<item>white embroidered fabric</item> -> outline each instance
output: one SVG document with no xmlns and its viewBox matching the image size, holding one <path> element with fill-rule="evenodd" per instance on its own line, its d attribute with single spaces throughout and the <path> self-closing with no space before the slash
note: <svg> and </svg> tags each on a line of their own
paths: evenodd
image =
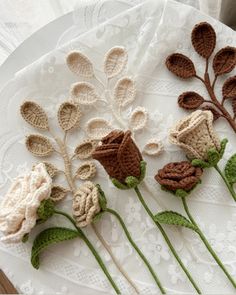
<svg viewBox="0 0 236 295">
<path fill-rule="evenodd" d="M 25 135 L 35 131 L 21 119 L 19 108 L 24 99 L 31 99 L 42 105 L 49 115 L 51 124 L 58 134 L 56 111 L 60 103 L 68 99 L 71 83 L 84 80 L 72 74 L 66 65 L 66 55 L 73 50 L 79 50 L 93 62 L 96 75 L 104 82 L 103 59 L 106 52 L 114 46 L 122 46 L 126 48 L 129 57 L 127 67 L 120 77 L 127 76 L 135 80 L 137 89 L 136 98 L 121 114 L 125 127 L 129 129 L 130 115 L 137 106 L 143 106 L 149 115 L 145 129 L 134 132 L 135 139 L 141 150 L 152 137 L 163 142 L 164 151 L 156 157 L 144 156 L 148 166 L 146 180 L 141 186 L 141 190 L 153 213 L 166 209 L 177 211 L 184 214 L 180 201 L 172 195 L 162 191 L 152 176 L 166 163 L 185 159 L 184 154 L 176 147 L 170 145 L 168 141 L 168 129 L 180 118 L 187 113 L 178 108 L 176 101 L 179 94 L 188 90 L 197 91 L 206 98 L 207 94 L 199 81 L 183 81 L 170 74 L 165 66 L 165 59 L 168 54 L 178 51 L 187 55 L 195 62 L 198 73 L 202 75 L 204 71 L 204 62 L 193 50 L 190 39 L 191 30 L 196 23 L 207 20 L 216 29 L 217 39 L 216 50 L 227 45 L 235 45 L 236 39 L 235 32 L 217 21 L 188 6 L 172 1 L 132 1 L 126 3 L 120 1 L 106 1 L 84 10 L 84 33 L 77 33 L 76 25 L 63 35 L 59 43 L 64 45 L 45 56 L 17 74 L 0 93 L 1 104 L 0 113 L 0 195 L 4 195 L 14 178 L 37 161 L 26 149 L 24 143 Z M 30 252 L 33 239 L 38 232 L 51 224 L 67 224 L 62 217 L 55 217 L 45 225 L 41 225 L 34 230 L 26 244 L 10 245 L 0 244 L 1 267 L 15 284 L 20 292 L 27 294 L 45 294 L 49 293 L 64 294 L 80 293 L 85 294 L 106 294 L 112 291 L 110 285 L 86 246 L 78 239 L 59 244 L 50 248 L 41 255 L 41 265 L 39 270 L 34 270 L 30 264 Z M 101 166 L 95 181 L 100 183 L 106 194 L 109 206 L 116 209 L 124 219 L 135 241 L 151 262 L 169 294 L 192 294 L 194 291 L 173 257 L 162 237 L 143 209 L 132 191 L 120 191 L 113 187 Z M 236 276 L 236 207 L 218 175 L 211 169 L 204 172 L 202 183 L 191 195 L 189 202 L 190 209 L 215 250 L 234 277 Z M 204 294 L 234 294 L 232 286 L 206 250 L 197 236 L 188 229 L 181 229 L 165 226 L 167 231 L 179 254 L 197 282 Z M 143 294 L 159 294 L 150 274 L 126 239 L 117 221 L 106 214 L 98 224 L 98 228 L 125 269 L 131 276 Z M 112 127 L 116 128 L 120 127 L 110 109 L 110 105 L 98 100 L 94 105 L 81 107 L 83 114 L 79 131 L 67 136 L 71 150 L 86 137 L 86 123 L 91 119 L 97 117 L 107 120 Z M 118 284 L 123 294 L 132 294 L 133 290 L 115 268 L 109 256 L 95 237 L 91 229 L 87 228 L 86 232 L 100 253 Z M 219 120 L 215 126 L 221 137 L 226 137 L 230 140 L 221 166 L 233 152 L 236 142 L 235 135 L 225 121 Z M 68 197 L 60 206 L 71 213 L 72 200 Z M 92 83 L 101 97 L 103 92 L 99 83 L 92 79 Z M 217 82 L 216 89 L 217 95 L 221 93 L 222 78 Z M 58 155 L 52 159 L 58 167 L 62 167 L 62 163 Z M 112 93 L 116 81 L 109 84 L 109 89 Z M 75 14 L 75 19 L 80 16 L 81 11 Z M 106 20 L 108 14 L 113 16 Z M 75 168 L 80 164 L 76 161 Z"/>
</svg>

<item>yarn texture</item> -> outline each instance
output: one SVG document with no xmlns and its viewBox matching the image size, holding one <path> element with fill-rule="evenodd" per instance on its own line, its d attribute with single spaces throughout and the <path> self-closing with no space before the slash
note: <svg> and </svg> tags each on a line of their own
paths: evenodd
<svg viewBox="0 0 236 295">
<path fill-rule="evenodd" d="M 220 152 L 221 146 L 220 141 L 218 137 L 213 128 L 213 114 L 209 111 L 205 111 L 197 110 L 190 115 L 181 120 L 171 129 L 169 137 L 170 142 L 182 148 L 190 159 L 194 159 L 195 158 L 207 161 L 208 159 L 208 151 L 213 148 Z"/>
<path fill-rule="evenodd" d="M 161 185 L 165 187 L 167 190 L 174 191 L 181 189 L 185 191 L 189 191 L 195 186 L 199 183 L 201 175 L 202 175 L 203 171 L 200 167 L 194 167 L 190 162 L 186 161 L 181 161 L 183 162 L 176 162 L 170 163 L 166 165 L 161 169 L 158 172 L 155 177 L 156 181 Z"/>
<path fill-rule="evenodd" d="M 37 211 L 42 201 L 50 197 L 52 180 L 48 174 L 44 164 L 40 163 L 34 167 L 31 171 L 23 175 L 17 177 L 0 205 L 0 230 L 6 235 L 0 239 L 1 241 L 9 243 L 16 243 L 21 241 L 24 235 L 30 232 L 35 225 L 38 218 Z"/>
<path fill-rule="evenodd" d="M 142 157 L 140 152 L 138 148 L 134 142 L 131 137 L 131 133 L 129 130 L 125 132 L 118 130 L 114 130 L 101 140 L 101 145 L 97 146 L 93 154 L 93 158 L 99 161 L 102 165 L 110 177 L 115 179 L 123 183 L 128 176 L 133 176 L 139 179 L 141 174 L 140 163 L 142 161 Z"/>
<path fill-rule="evenodd" d="M 74 196 L 73 201 L 73 212 L 74 218 L 78 227 L 84 227 L 90 224 L 93 220 L 93 219 L 101 210 L 99 202 L 99 191 L 97 187 L 91 182 L 87 181 L 80 186 Z"/>
</svg>

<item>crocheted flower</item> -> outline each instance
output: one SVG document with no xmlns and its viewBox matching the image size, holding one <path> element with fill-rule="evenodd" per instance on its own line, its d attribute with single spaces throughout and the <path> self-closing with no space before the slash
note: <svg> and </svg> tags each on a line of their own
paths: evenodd
<svg viewBox="0 0 236 295">
<path fill-rule="evenodd" d="M 94 217 L 101 211 L 101 208 L 99 202 L 99 190 L 97 186 L 96 186 L 92 182 L 88 181 L 81 185 L 75 194 L 73 200 L 73 212 L 74 218 L 78 227 L 84 227 L 88 225 L 92 222 Z"/>
<path fill-rule="evenodd" d="M 209 111 L 205 111 L 197 110 L 190 115 L 183 119 L 179 121 L 177 125 L 170 131 L 170 142 L 179 146 L 184 150 L 189 158 L 194 159 L 208 160 L 208 151 L 213 148 L 220 152 L 221 146 L 220 141 L 216 133 L 214 132 L 212 124 L 213 122 L 213 114 Z"/>
<path fill-rule="evenodd" d="M 40 163 L 29 172 L 17 177 L 0 205 L 0 230 L 6 235 L 1 238 L 1 241 L 12 243 L 20 242 L 25 234 L 29 233 L 36 223 L 37 217 L 37 211 L 42 201 L 50 197 L 52 180 L 48 174 L 44 164 Z"/>
<path fill-rule="evenodd" d="M 202 175 L 203 171 L 200 167 L 194 167 L 190 162 L 186 161 L 181 161 L 183 162 L 176 162 L 170 163 L 166 165 L 161 169 L 158 172 L 155 177 L 156 181 L 166 189 L 174 192 L 179 189 L 183 190 L 187 192 L 191 190 L 195 186 L 199 183 L 201 175 Z"/>
<path fill-rule="evenodd" d="M 115 130 L 110 132 L 107 136 L 103 138 L 101 142 L 102 144 L 97 147 L 96 148 L 93 154 L 93 158 L 97 160 L 102 164 L 104 168 L 111 178 L 114 178 L 124 184 L 126 177 L 131 176 L 135 177 L 139 179 L 141 174 L 140 165 L 142 158 L 141 154 L 138 148 L 135 144 L 131 137 L 131 132 L 129 131 L 124 132 L 119 130 Z"/>
</svg>

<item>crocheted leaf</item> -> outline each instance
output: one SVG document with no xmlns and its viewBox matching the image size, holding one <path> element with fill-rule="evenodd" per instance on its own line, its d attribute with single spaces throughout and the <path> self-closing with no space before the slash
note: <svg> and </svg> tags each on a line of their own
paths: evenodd
<svg viewBox="0 0 236 295">
<path fill-rule="evenodd" d="M 45 230 L 40 233 L 35 239 L 33 243 L 33 245 L 31 253 L 31 263 L 34 268 L 38 269 L 40 265 L 39 255 L 42 250 L 51 245 L 54 244 L 64 241 L 73 239 L 80 236 L 79 232 L 72 230 L 68 228 L 58 227 L 53 227 Z"/>
<path fill-rule="evenodd" d="M 228 143 L 228 139 L 226 138 L 222 140 L 221 143 L 221 148 L 219 154 L 221 159 L 223 157 L 227 143 Z"/>
<path fill-rule="evenodd" d="M 140 172 L 139 184 L 145 177 L 146 173 L 146 169 L 147 163 L 145 161 L 141 161 L 140 164 L 140 170 L 141 174 Z"/>
<path fill-rule="evenodd" d="M 232 184 L 236 183 L 236 154 L 234 154 L 234 155 L 230 157 L 230 158 L 227 162 L 225 168 L 225 175 L 230 184 Z"/>
<path fill-rule="evenodd" d="M 84 105 L 90 105 L 96 102 L 99 98 L 98 94 L 96 92 L 95 88 L 91 83 L 85 82 L 79 82 L 74 84 L 73 83 L 71 90 L 71 96 L 74 102 L 77 103 Z"/>
<path fill-rule="evenodd" d="M 99 213 L 95 215 L 92 221 L 92 223 L 97 223 L 102 217 L 102 215 L 106 212 L 99 212 Z"/>
<path fill-rule="evenodd" d="M 112 78 L 120 74 L 125 67 L 127 63 L 128 57 L 126 50 L 122 47 L 112 47 L 107 53 L 105 57 L 104 64 L 104 71 L 107 77 L 108 78 Z"/>
<path fill-rule="evenodd" d="M 142 152 L 147 155 L 152 156 L 156 156 L 158 155 L 163 151 L 164 147 L 161 141 L 155 138 L 153 138 L 149 140 L 148 141 L 145 145 Z"/>
<path fill-rule="evenodd" d="M 75 177 L 82 180 L 86 180 L 94 178 L 96 174 L 96 167 L 93 161 L 87 161 L 79 166 L 76 172 Z"/>
<path fill-rule="evenodd" d="M 99 197 L 99 204 L 103 211 L 104 210 L 105 212 L 107 205 L 107 201 L 104 193 L 99 184 L 96 184 L 97 189 L 98 187 Z"/>
<path fill-rule="evenodd" d="M 209 149 L 207 153 L 208 157 L 208 161 L 210 165 L 211 166 L 213 167 L 214 166 L 218 163 L 220 159 L 220 155 L 218 151 L 216 149 L 212 148 L 213 149 Z"/>
<path fill-rule="evenodd" d="M 120 182 L 116 179 L 114 178 L 110 178 L 113 184 L 113 185 L 119 189 L 126 190 L 131 188 L 129 186 L 124 184 Z"/>
<path fill-rule="evenodd" d="M 175 196 L 182 198 L 188 197 L 187 196 L 191 193 L 189 192 L 188 192 L 183 189 L 177 189 L 175 192 Z"/>
<path fill-rule="evenodd" d="M 234 68 L 236 64 L 236 48 L 228 46 L 224 48 L 223 48 L 219 51 L 216 54 L 213 60 L 213 67 L 215 75 L 220 75 L 231 72 Z"/>
<path fill-rule="evenodd" d="M 130 128 L 134 131 L 142 130 L 146 125 L 147 123 L 148 118 L 148 114 L 145 108 L 139 106 L 135 108 L 131 115 L 130 120 Z"/>
<path fill-rule="evenodd" d="M 195 76 L 196 74 L 195 68 L 193 63 L 188 57 L 184 55 L 179 53 L 175 53 L 167 57 L 166 61 L 166 65 L 169 71 L 170 71 L 176 75 L 177 76 L 186 79 L 190 78 Z"/>
<path fill-rule="evenodd" d="M 201 110 L 206 111 L 211 111 L 213 115 L 213 120 L 216 121 L 220 116 L 221 118 L 221 114 L 213 107 L 209 105 L 205 105 L 207 106 L 203 106 L 201 109 Z"/>
<path fill-rule="evenodd" d="M 113 128 L 112 127 L 108 121 L 102 118 L 96 118 L 89 120 L 86 125 L 86 132 L 89 138 L 96 140 L 100 140 L 111 132 Z"/>
<path fill-rule="evenodd" d="M 232 77 L 231 77 L 226 80 L 223 85 L 222 90 L 222 94 L 224 99 L 235 98 L 236 98 L 236 76 Z"/>
<path fill-rule="evenodd" d="M 52 189 L 51 190 L 50 199 L 55 202 L 61 201 L 67 194 L 68 194 L 69 190 L 59 185 L 53 185 Z"/>
<path fill-rule="evenodd" d="M 93 68 L 91 61 L 88 59 L 89 58 L 80 52 L 76 51 L 75 52 L 71 52 L 67 57 L 67 65 L 70 70 L 77 75 L 80 75 L 84 77 L 91 77 L 94 75 Z"/>
<path fill-rule="evenodd" d="M 234 115 L 236 116 L 236 98 L 232 100 L 232 103 L 231 103 Z"/>
<path fill-rule="evenodd" d="M 140 182 L 139 179 L 135 178 L 137 177 L 131 176 L 127 176 L 129 177 L 126 177 L 125 181 L 127 185 L 129 188 L 133 188 L 137 187 L 137 186 L 139 183 Z"/>
<path fill-rule="evenodd" d="M 61 104 L 58 111 L 58 120 L 59 124 L 64 131 L 67 131 L 73 128 L 78 126 L 79 120 L 81 116 L 80 110 L 79 110 L 78 106 L 72 103 L 68 102 L 65 102 Z"/>
<path fill-rule="evenodd" d="M 20 110 L 22 116 L 25 121 L 34 127 L 43 130 L 48 130 L 49 128 L 48 122 L 48 118 L 45 112 L 41 106 L 36 103 L 32 101 L 26 101 L 21 105 Z"/>
<path fill-rule="evenodd" d="M 136 92 L 135 84 L 133 80 L 127 77 L 123 77 L 125 78 L 119 79 L 117 83 L 114 90 L 114 99 L 120 107 L 125 107 L 131 103 L 132 103 L 135 98 Z"/>
<path fill-rule="evenodd" d="M 50 177 L 53 178 L 59 173 L 59 169 L 57 168 L 52 164 L 48 162 L 43 162 Z"/>
<path fill-rule="evenodd" d="M 159 213 L 154 216 L 155 220 L 160 223 L 166 224 L 179 226 L 186 227 L 193 230 L 196 230 L 196 228 L 187 218 L 176 212 L 172 211 L 164 211 Z"/>
<path fill-rule="evenodd" d="M 90 158 L 95 149 L 97 145 L 97 142 L 93 140 L 86 140 L 80 144 L 75 148 L 74 152 L 75 156 L 81 160 Z"/>
<path fill-rule="evenodd" d="M 194 167 L 195 166 L 199 167 L 203 169 L 206 168 L 210 168 L 211 166 L 209 163 L 204 161 L 200 159 L 195 159 L 191 161 L 191 163 Z"/>
<path fill-rule="evenodd" d="M 188 91 L 183 93 L 179 96 L 178 101 L 179 106 L 185 109 L 190 110 L 194 110 L 198 108 L 204 101 L 203 97 L 198 94 L 199 93 Z"/>
<path fill-rule="evenodd" d="M 28 150 L 33 154 L 37 156 L 47 156 L 51 154 L 54 150 L 54 149 L 49 139 L 39 134 L 32 134 L 28 136 L 27 135 L 26 141 L 25 143 Z"/>
<path fill-rule="evenodd" d="M 205 58 L 209 58 L 214 50 L 216 42 L 216 35 L 214 30 L 210 24 L 206 22 L 202 22 L 202 23 L 197 24 L 194 28 L 191 36 L 192 44 L 194 48 L 198 54 Z"/>
<path fill-rule="evenodd" d="M 49 218 L 54 214 L 54 204 L 52 200 L 50 199 L 46 199 L 41 202 L 40 205 L 37 210 L 37 215 L 40 220 L 41 221 L 45 221 Z"/>
</svg>

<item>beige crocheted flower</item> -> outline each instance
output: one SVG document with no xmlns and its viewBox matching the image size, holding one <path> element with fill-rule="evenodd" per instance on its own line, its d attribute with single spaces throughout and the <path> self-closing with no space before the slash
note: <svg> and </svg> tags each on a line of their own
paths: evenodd
<svg viewBox="0 0 236 295">
<path fill-rule="evenodd" d="M 207 153 L 210 148 L 215 148 L 219 151 L 221 146 L 220 145 L 220 141 L 216 133 L 214 132 L 212 124 L 213 122 L 213 114 L 209 111 L 205 111 L 197 110 L 190 115 L 178 122 L 178 124 L 171 129 L 169 138 L 171 143 L 175 144 L 181 147 L 191 159 L 196 158 L 201 159 L 207 161 L 208 157 Z"/>
<path fill-rule="evenodd" d="M 5 234 L 1 239 L 1 241 L 9 243 L 15 243 L 20 242 L 25 234 L 29 233 L 36 223 L 37 217 L 37 210 L 40 205 L 41 201 L 49 198 L 51 191 L 51 187 L 52 181 L 43 163 L 39 163 L 29 172 L 17 177 L 10 188 L 0 205 L 0 230 Z"/>
<path fill-rule="evenodd" d="M 88 181 L 87 181 L 80 186 L 75 195 L 73 201 L 73 214 L 76 221 L 77 226 L 80 227 L 84 227 L 90 224 L 97 213 L 99 213 L 101 209 L 99 203 L 99 193 L 98 189 L 92 182 Z"/>
</svg>

